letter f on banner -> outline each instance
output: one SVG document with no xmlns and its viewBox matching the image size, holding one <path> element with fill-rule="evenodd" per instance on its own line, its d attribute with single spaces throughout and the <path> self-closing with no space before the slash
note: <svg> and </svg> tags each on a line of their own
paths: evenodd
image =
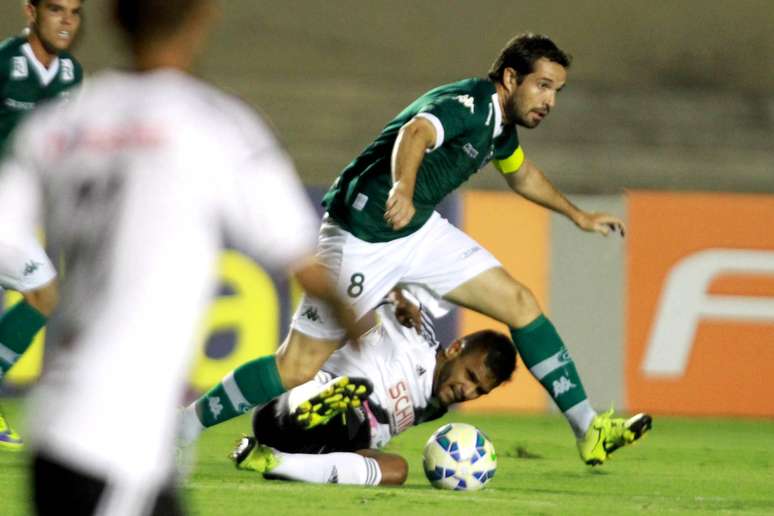
<svg viewBox="0 0 774 516">
<path fill-rule="evenodd" d="M 649 339 L 642 368 L 646 376 L 680 377 L 685 371 L 694 341 L 699 321 L 703 319 L 774 323 L 774 298 L 721 295 L 709 295 L 708 290 L 713 280 L 723 275 L 745 275 L 774 276 L 774 251 L 715 249 L 709 249 L 694 254 L 682 260 L 669 272 L 656 314 L 655 324 Z"/>
</svg>

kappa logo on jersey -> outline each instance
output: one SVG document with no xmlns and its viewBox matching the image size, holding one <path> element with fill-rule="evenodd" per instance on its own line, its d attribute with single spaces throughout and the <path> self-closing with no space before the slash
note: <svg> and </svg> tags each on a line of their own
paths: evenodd
<svg viewBox="0 0 774 516">
<path fill-rule="evenodd" d="M 479 153 L 474 147 L 471 143 L 466 143 L 463 147 L 463 151 L 472 159 L 474 159 L 478 157 Z"/>
<path fill-rule="evenodd" d="M 309 320 L 313 322 L 321 322 L 322 320 L 316 307 L 308 307 L 301 315 Z"/>
<path fill-rule="evenodd" d="M 389 388 L 388 391 L 392 408 L 391 414 L 393 433 L 397 434 L 409 427 L 414 423 L 415 417 L 413 403 L 409 394 L 406 380 L 401 380 L 396 384 Z"/>
<path fill-rule="evenodd" d="M 41 263 L 31 260 L 25 264 L 25 268 L 23 274 L 24 276 L 28 276 L 32 274 L 37 271 L 42 264 Z"/>
<path fill-rule="evenodd" d="M 223 409 L 223 406 L 221 402 L 219 397 L 209 397 L 208 400 L 208 406 L 214 418 L 218 418 Z"/>
<path fill-rule="evenodd" d="M 553 397 L 557 397 L 563 394 L 576 387 L 566 376 L 563 376 L 558 380 L 553 381 L 552 385 L 553 393 Z"/>
<path fill-rule="evenodd" d="M 423 376 L 427 371 L 422 365 L 418 365 L 416 369 L 418 377 L 419 376 Z"/>
<path fill-rule="evenodd" d="M 63 59 L 60 61 L 61 73 L 61 80 L 64 82 L 71 82 L 75 80 L 75 69 L 72 60 L 68 59 Z"/>
<path fill-rule="evenodd" d="M 21 56 L 17 56 L 12 58 L 11 80 L 22 80 L 27 78 L 29 74 L 29 70 L 28 63 L 25 57 Z"/>
<path fill-rule="evenodd" d="M 469 95 L 459 95 L 453 98 L 460 102 L 464 106 L 470 110 L 471 114 L 474 114 L 475 104 L 474 98 Z"/>
</svg>

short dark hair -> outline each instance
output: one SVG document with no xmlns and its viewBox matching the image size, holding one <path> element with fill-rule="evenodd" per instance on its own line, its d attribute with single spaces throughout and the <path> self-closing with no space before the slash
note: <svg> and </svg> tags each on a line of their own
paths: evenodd
<svg viewBox="0 0 774 516">
<path fill-rule="evenodd" d="M 483 330 L 468 335 L 462 338 L 464 347 L 462 354 L 470 353 L 476 350 L 481 350 L 486 353 L 485 365 L 496 379 L 499 386 L 499 384 L 510 379 L 516 367 L 516 349 L 510 338 L 503 334 L 493 330 Z"/>
<path fill-rule="evenodd" d="M 42 0 L 27 0 L 27 3 L 35 7 L 38 7 L 41 1 Z M 86 0 L 81 0 L 81 4 L 85 3 Z"/>
<path fill-rule="evenodd" d="M 186 17 L 186 13 L 206 0 L 114 0 L 114 14 L 119 27 L 123 30 L 130 41 L 135 42 L 163 38 L 172 34 L 179 28 Z"/>
<path fill-rule="evenodd" d="M 517 73 L 517 80 L 520 84 L 525 77 L 534 71 L 534 63 L 541 58 L 545 58 L 566 68 L 570 67 L 572 60 L 572 56 L 562 50 L 546 35 L 530 33 L 523 33 L 512 38 L 501 51 L 488 72 L 488 77 L 495 82 L 501 82 L 505 68 L 513 68 Z"/>
</svg>

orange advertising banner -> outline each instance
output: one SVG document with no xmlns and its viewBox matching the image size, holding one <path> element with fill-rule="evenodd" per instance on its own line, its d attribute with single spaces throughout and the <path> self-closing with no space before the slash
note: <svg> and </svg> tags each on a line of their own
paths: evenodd
<svg viewBox="0 0 774 516">
<path fill-rule="evenodd" d="M 550 254 L 550 220 L 548 211 L 511 193 L 497 192 L 467 191 L 462 196 L 462 229 L 498 258 L 510 275 L 532 289 L 544 310 L 548 305 Z M 496 389 L 490 394 L 479 399 L 462 405 L 462 410 L 486 411 L 544 411 L 548 405 L 548 398 L 542 387 L 531 375 L 520 359 L 511 382 Z M 507 327 L 488 318 L 468 310 L 462 310 L 460 318 L 460 335 L 489 328 L 504 332 L 509 335 Z"/>
<path fill-rule="evenodd" d="M 726 194 L 681 194 L 634 192 L 629 195 L 628 276 L 626 379 L 629 409 L 681 414 L 773 416 L 774 409 L 774 196 Z"/>
</svg>

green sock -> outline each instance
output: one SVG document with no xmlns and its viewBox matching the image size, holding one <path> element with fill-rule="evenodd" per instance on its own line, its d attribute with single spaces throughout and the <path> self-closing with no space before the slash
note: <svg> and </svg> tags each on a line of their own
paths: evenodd
<svg viewBox="0 0 774 516">
<path fill-rule="evenodd" d="M 548 392 L 562 412 L 564 412 L 587 399 L 586 395 L 575 366 L 559 335 L 552 324 L 542 313 L 539 317 L 524 327 L 517 329 L 511 328 L 512 338 L 525 364 Z"/>
<path fill-rule="evenodd" d="M 3 313 L 0 317 L 0 379 L 30 346 L 36 334 L 46 324 L 47 318 L 24 300 Z"/>
<path fill-rule="evenodd" d="M 242 365 L 230 373 L 218 384 L 211 389 L 194 403 L 197 416 L 204 427 L 210 427 L 238 416 L 255 406 L 269 401 L 286 391 L 282 384 L 277 367 L 275 356 L 271 355 L 253 360 Z"/>
</svg>

